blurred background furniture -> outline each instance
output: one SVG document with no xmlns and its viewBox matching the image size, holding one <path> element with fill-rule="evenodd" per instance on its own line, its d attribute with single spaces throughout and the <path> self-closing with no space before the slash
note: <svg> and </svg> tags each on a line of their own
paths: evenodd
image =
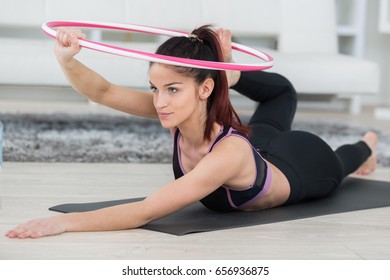
<svg viewBox="0 0 390 280">
<path fill-rule="evenodd" d="M 360 113 L 363 96 L 376 96 L 379 90 L 380 70 L 377 63 L 363 58 L 364 14 L 366 0 L 348 0 L 352 5 L 355 18 L 352 25 L 337 25 L 338 19 L 337 8 L 342 9 L 346 0 L 240 0 L 198 0 L 188 1 L 184 6 L 181 0 L 156 1 L 152 0 L 118 0 L 108 1 L 100 0 L 68 1 L 56 0 L 0 0 L 0 96 L 13 93 L 19 89 L 37 89 L 65 88 L 69 85 L 56 61 L 53 51 L 54 41 L 43 34 L 40 29 L 41 24 L 48 20 L 90 20 L 132 23 L 191 31 L 195 27 L 208 23 L 231 29 L 238 40 L 243 43 L 267 51 L 275 60 L 275 66 L 268 71 L 279 72 L 292 81 L 301 97 L 317 101 L 322 100 L 339 99 L 348 100 L 348 110 L 354 114 Z M 78 56 L 81 61 L 114 83 L 130 87 L 145 88 L 148 84 L 148 63 L 87 50 L 83 50 Z M 151 52 L 166 38 L 140 34 L 128 34 L 104 30 L 86 30 L 90 39 L 108 41 L 127 47 Z M 349 38 L 349 54 L 341 54 L 339 44 L 343 38 Z M 249 61 L 254 59 L 235 53 L 236 61 Z"/>
</svg>

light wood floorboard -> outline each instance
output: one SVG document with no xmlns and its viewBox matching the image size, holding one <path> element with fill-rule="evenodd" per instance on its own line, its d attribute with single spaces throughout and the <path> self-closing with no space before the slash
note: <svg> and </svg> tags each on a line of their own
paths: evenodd
<svg viewBox="0 0 390 280">
<path fill-rule="evenodd" d="M 167 164 L 97 164 L 75 163 L 16 163 L 6 162 L 0 174 L 1 205 L 0 214 L 0 259 L 165 259 L 334 259 L 390 259 L 390 207 L 339 214 L 285 222 L 204 233 L 192 234 L 180 237 L 141 229 L 110 232 L 97 232 L 69 233 L 41 239 L 16 240 L 5 237 L 4 233 L 10 228 L 26 220 L 38 217 L 57 214 L 47 210 L 51 206 L 62 203 L 77 202 L 85 202 L 145 196 L 172 178 L 171 166 Z M 390 181 L 389 169 L 381 169 L 369 178 Z"/>
</svg>

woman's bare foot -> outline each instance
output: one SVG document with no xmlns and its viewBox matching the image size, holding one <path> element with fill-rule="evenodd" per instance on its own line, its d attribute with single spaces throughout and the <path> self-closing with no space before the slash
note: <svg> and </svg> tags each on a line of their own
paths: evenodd
<svg viewBox="0 0 390 280">
<path fill-rule="evenodd" d="M 370 148 L 372 152 L 371 156 L 355 171 L 355 174 L 360 175 L 367 175 L 375 171 L 377 163 L 377 156 L 376 151 L 378 140 L 377 134 L 371 131 L 369 131 L 364 135 L 363 140 Z"/>
</svg>

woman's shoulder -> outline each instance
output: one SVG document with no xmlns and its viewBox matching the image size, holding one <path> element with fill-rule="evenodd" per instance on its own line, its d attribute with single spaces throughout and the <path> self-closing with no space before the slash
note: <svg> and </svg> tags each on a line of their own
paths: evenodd
<svg viewBox="0 0 390 280">
<path fill-rule="evenodd" d="M 225 143 L 230 143 L 230 145 L 241 145 L 246 144 L 246 145 L 250 144 L 251 145 L 248 139 L 248 136 L 243 133 L 238 131 L 232 127 L 230 126 L 225 125 L 222 130 L 221 132 L 215 140 L 210 150 L 223 141 Z"/>
<path fill-rule="evenodd" d="M 240 155 L 242 155 L 244 151 L 247 152 L 252 150 L 252 146 L 248 139 L 246 135 L 234 130 L 235 129 L 229 129 L 229 132 L 226 134 L 220 139 L 214 143 L 210 150 L 210 151 L 214 150 L 216 151 L 221 150 L 226 151 L 226 155 L 233 155 L 237 157 Z"/>
</svg>

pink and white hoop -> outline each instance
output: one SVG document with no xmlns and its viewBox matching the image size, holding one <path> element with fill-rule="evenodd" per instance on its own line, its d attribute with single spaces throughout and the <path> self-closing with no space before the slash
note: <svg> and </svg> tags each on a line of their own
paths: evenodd
<svg viewBox="0 0 390 280">
<path fill-rule="evenodd" d="M 235 43 L 232 43 L 232 49 L 242 52 L 260 59 L 264 62 L 256 64 L 228 63 L 208 61 L 181 58 L 162 55 L 125 48 L 84 39 L 79 39 L 80 43 L 80 46 L 90 49 L 112 54 L 126 57 L 179 66 L 208 69 L 223 70 L 254 71 L 267 69 L 273 67 L 273 58 L 265 53 L 243 45 Z M 162 28 L 144 26 L 140 25 L 100 22 L 88 21 L 51 21 L 43 24 L 42 28 L 45 33 L 51 37 L 56 38 L 56 31 L 52 28 L 61 27 L 70 27 L 108 29 L 127 31 L 169 36 L 184 36 L 188 37 L 188 33 L 180 31 L 171 30 Z"/>
</svg>

